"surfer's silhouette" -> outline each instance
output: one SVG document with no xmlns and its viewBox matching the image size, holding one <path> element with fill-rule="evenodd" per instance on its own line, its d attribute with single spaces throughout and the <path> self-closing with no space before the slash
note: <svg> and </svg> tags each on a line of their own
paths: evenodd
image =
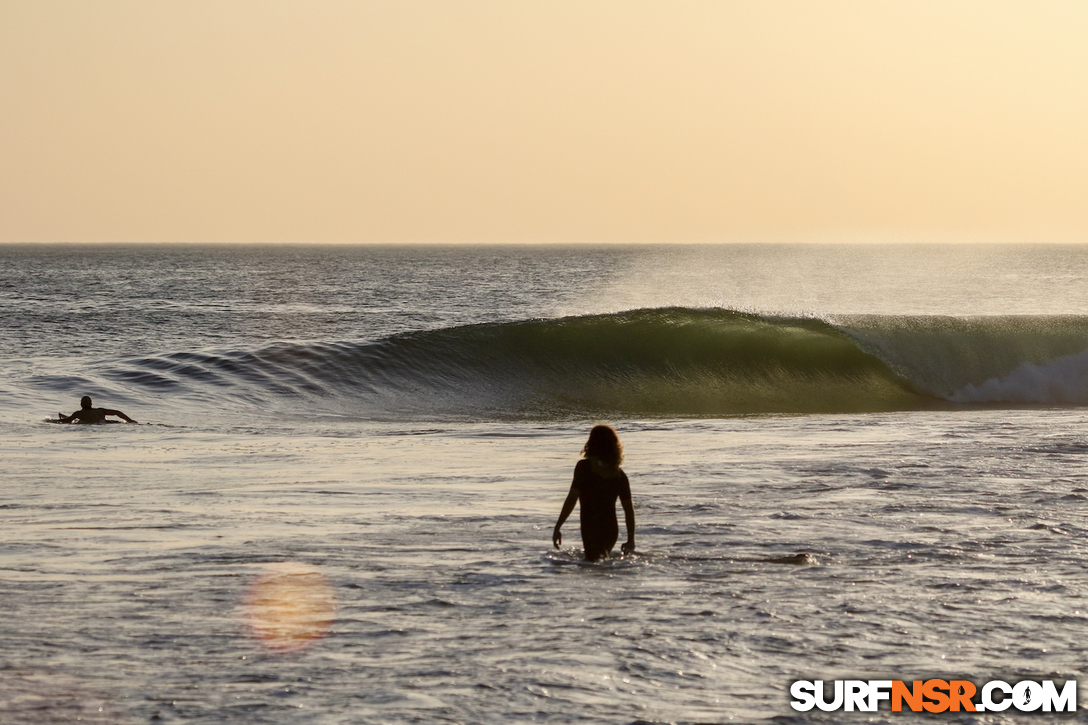
<svg viewBox="0 0 1088 725">
<path fill-rule="evenodd" d="M 623 507 L 628 538 L 621 548 L 622 554 L 629 554 L 635 551 L 635 520 L 628 478 L 619 466 L 622 461 L 622 448 L 615 430 L 609 426 L 599 425 L 593 428 L 582 452 L 585 458 L 577 463 L 571 487 L 553 531 L 553 543 L 558 549 L 562 542 L 560 528 L 572 511 L 576 502 L 580 504 L 580 520 L 585 559 L 592 562 L 610 555 L 618 537 L 618 524 L 615 505 L 618 497 Z"/>
<path fill-rule="evenodd" d="M 90 424 L 113 423 L 120 422 L 107 420 L 106 416 L 116 416 L 130 423 L 138 423 L 119 410 L 92 407 L 92 400 L 90 396 L 83 396 L 80 401 L 81 409 L 68 416 L 59 413 L 58 423 L 75 423 Z"/>
</svg>

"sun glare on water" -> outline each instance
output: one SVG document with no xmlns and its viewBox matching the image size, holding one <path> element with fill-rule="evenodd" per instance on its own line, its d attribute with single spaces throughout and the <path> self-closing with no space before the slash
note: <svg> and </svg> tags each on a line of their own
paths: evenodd
<svg viewBox="0 0 1088 725">
<path fill-rule="evenodd" d="M 324 637 L 334 620 L 335 608 L 335 596 L 331 585 L 326 577 L 314 567 L 294 562 L 278 562 L 267 566 L 257 577 L 246 596 L 244 609 L 252 632 L 270 650 L 283 652 L 299 650 Z"/>
</svg>

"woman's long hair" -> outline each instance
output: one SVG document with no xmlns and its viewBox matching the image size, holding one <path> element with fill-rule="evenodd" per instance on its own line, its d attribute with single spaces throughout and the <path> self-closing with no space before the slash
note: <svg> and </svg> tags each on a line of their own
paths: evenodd
<svg viewBox="0 0 1088 725">
<path fill-rule="evenodd" d="M 621 445 L 616 432 L 611 426 L 603 425 L 597 425 L 591 431 L 588 439 L 582 451 L 584 457 L 597 459 L 607 466 L 615 468 L 619 467 L 623 459 L 622 445 Z"/>
</svg>

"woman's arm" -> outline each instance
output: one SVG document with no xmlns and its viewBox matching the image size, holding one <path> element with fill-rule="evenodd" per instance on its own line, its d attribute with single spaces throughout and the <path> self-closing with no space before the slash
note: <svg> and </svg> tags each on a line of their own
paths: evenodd
<svg viewBox="0 0 1088 725">
<path fill-rule="evenodd" d="M 623 509 L 628 537 L 626 542 L 621 547 L 621 552 L 626 555 L 635 552 L 635 518 L 632 499 L 629 493 L 625 496 L 620 496 L 621 504 Z"/>
<path fill-rule="evenodd" d="M 553 531 L 553 545 L 557 548 L 561 547 L 562 539 L 560 529 L 562 525 L 572 512 L 575 504 L 578 500 L 579 496 L 579 492 L 577 488 L 572 487 L 564 503 L 558 519 Z"/>
</svg>

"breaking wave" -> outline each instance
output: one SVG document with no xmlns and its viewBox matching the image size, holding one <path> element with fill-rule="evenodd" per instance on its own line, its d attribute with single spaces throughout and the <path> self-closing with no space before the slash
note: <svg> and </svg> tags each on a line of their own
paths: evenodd
<svg viewBox="0 0 1088 725">
<path fill-rule="evenodd" d="M 830 320 L 767 316 L 717 309 L 665 308 L 586 316 L 484 324 L 399 334 L 378 341 L 294 344 L 282 343 L 250 351 L 185 351 L 100 363 L 91 377 L 77 380 L 155 393 L 156 398 L 215 404 L 225 399 L 285 412 L 298 408 L 371 419 L 397 419 L 453 416 L 480 419 L 622 415 L 707 416 L 771 413 L 835 413 L 948 408 L 964 405 L 1088 405 L 1088 317 L 963 318 L 862 316 Z M 72 387 L 74 379 L 39 378 L 35 387 Z"/>
</svg>

